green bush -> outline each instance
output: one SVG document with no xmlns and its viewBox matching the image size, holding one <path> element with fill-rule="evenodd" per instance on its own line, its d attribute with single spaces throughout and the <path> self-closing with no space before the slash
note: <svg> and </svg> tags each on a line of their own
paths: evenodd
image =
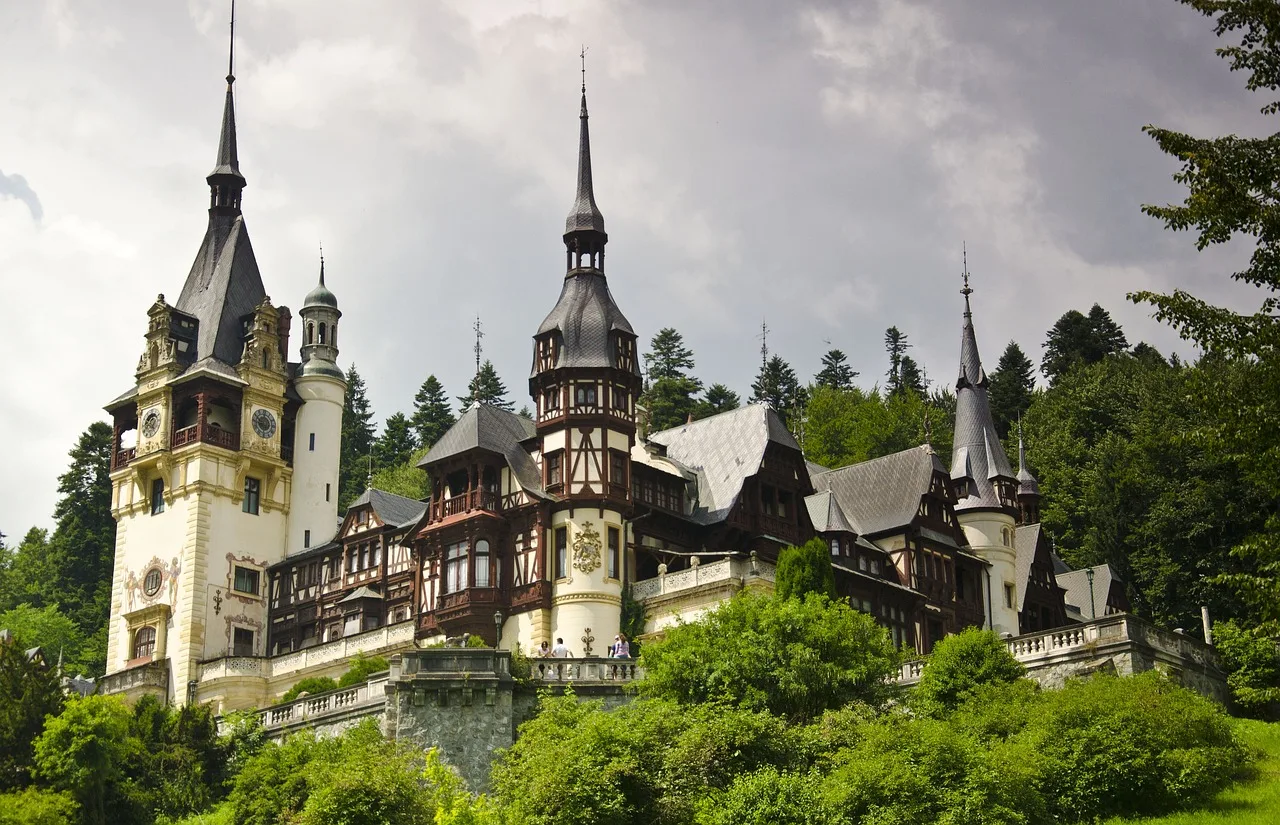
<svg viewBox="0 0 1280 825">
<path fill-rule="evenodd" d="M 1265 628 L 1243 629 L 1233 621 L 1215 623 L 1213 630 L 1214 642 L 1237 710 L 1243 715 L 1264 719 L 1275 718 L 1280 707 L 1280 654 L 1275 641 Z"/>
<path fill-rule="evenodd" d="M 0 825 L 76 825 L 79 821 L 79 807 L 68 792 L 53 792 L 30 787 L 20 792 L 6 793 L 0 794 Z"/>
<path fill-rule="evenodd" d="M 1012 655 L 1005 644 L 993 631 L 970 628 L 958 634 L 945 637 L 934 647 L 912 696 L 913 704 L 926 714 L 936 716 L 943 715 L 952 711 L 963 702 L 977 689 L 985 685 L 1014 682 L 1025 674 L 1025 669 Z"/>
<path fill-rule="evenodd" d="M 310 695 L 338 689 L 338 683 L 330 677 L 307 677 L 296 683 L 279 698 L 279 703 L 291 702 L 296 699 L 304 692 Z"/>
<path fill-rule="evenodd" d="M 778 598 L 785 599 L 794 597 L 803 598 L 810 593 L 820 593 L 834 600 L 837 596 L 835 581 L 828 544 L 821 538 L 816 537 L 803 545 L 786 547 L 780 553 L 776 570 L 775 590 Z"/>
<path fill-rule="evenodd" d="M 336 686 L 342 688 L 353 686 L 366 682 L 371 675 L 388 670 L 389 666 L 387 659 L 382 656 L 367 657 L 360 651 L 351 661 L 349 668 L 339 679 Z"/>
<path fill-rule="evenodd" d="M 896 672 L 899 655 L 885 629 L 866 615 L 816 593 L 803 599 L 777 599 L 743 591 L 696 621 L 669 629 L 664 639 L 647 644 L 641 658 L 647 677 L 637 686 L 643 695 L 674 700 L 686 704 L 711 702 L 735 704 L 750 710 L 762 710 L 802 722 L 856 700 L 878 706 L 893 693 L 889 680 Z"/>
<path fill-rule="evenodd" d="M 696 822 L 700 825 L 837 825 L 838 820 L 827 813 L 821 799 L 820 781 L 814 774 L 783 773 L 771 766 L 736 777 L 726 792 L 706 797 L 700 806 Z"/>
</svg>

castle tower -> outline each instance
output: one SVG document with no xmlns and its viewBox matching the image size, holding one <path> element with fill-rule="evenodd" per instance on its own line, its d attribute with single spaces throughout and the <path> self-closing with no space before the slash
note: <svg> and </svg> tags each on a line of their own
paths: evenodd
<svg viewBox="0 0 1280 825">
<path fill-rule="evenodd" d="M 1040 522 L 1040 502 L 1041 496 L 1036 478 L 1027 467 L 1021 422 L 1019 418 L 1018 428 L 1019 466 L 1017 477 L 1018 482 L 1019 524 L 1024 525 L 1034 524 Z"/>
<path fill-rule="evenodd" d="M 990 579 L 988 612 L 991 628 L 999 633 L 1018 634 L 1018 583 L 1016 573 L 1015 522 L 1019 513 L 1016 491 L 1018 483 L 996 431 L 988 400 L 988 379 L 982 366 L 976 341 L 969 298 L 972 293 L 965 268 L 963 293 L 965 302 L 959 375 L 956 386 L 956 418 L 951 473 L 958 500 L 955 509 L 970 550 L 988 562 Z"/>
<path fill-rule="evenodd" d="M 604 252 L 608 237 L 593 193 L 587 106 L 584 82 L 580 114 L 580 143 L 577 191 L 565 228 L 566 268 L 560 298 L 534 336 L 534 363 L 529 385 L 536 409 L 536 427 L 544 487 L 555 499 L 546 538 L 549 555 L 548 577 L 553 583 L 549 638 L 562 637 L 575 655 L 602 655 L 619 626 L 625 547 L 625 523 L 630 507 L 630 453 L 635 437 L 635 401 L 641 387 L 635 333 L 610 294 L 604 270 Z"/>
<path fill-rule="evenodd" d="M 293 553 L 328 541 L 336 532 L 338 521 L 338 481 L 342 419 L 346 387 L 345 375 L 337 365 L 338 348 L 337 335 L 340 313 L 336 297 L 325 285 L 324 263 L 322 258 L 318 284 L 306 297 L 299 313 L 301 321 L 301 364 L 293 385 L 303 402 L 298 411 L 292 447 L 295 475 L 289 529 L 288 552 Z"/>
<path fill-rule="evenodd" d="M 229 68 L 217 159 L 209 176 L 210 202 L 206 234 L 175 305 L 160 296 L 150 309 L 145 348 L 137 368 L 135 386 L 106 406 L 116 422 L 111 476 L 117 532 L 106 674 L 101 690 L 128 694 L 155 693 L 177 702 L 201 695 L 202 661 L 224 657 L 263 656 L 267 618 L 264 569 L 284 556 L 294 470 L 288 450 L 298 404 L 289 394 L 288 340 L 289 312 L 274 306 L 266 295 L 241 210 L 245 179 L 239 170 L 234 108 L 234 77 Z"/>
</svg>

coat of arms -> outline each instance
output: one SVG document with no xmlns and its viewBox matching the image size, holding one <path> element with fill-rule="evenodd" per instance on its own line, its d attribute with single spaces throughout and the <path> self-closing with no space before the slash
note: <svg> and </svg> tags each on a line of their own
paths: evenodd
<svg viewBox="0 0 1280 825">
<path fill-rule="evenodd" d="M 601 566 L 601 538 L 591 522 L 587 522 L 576 535 L 573 542 L 573 567 L 584 573 L 590 573 Z"/>
</svg>

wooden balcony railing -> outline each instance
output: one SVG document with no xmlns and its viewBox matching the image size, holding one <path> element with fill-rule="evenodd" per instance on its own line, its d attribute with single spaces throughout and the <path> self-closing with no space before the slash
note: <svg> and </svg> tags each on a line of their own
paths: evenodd
<svg viewBox="0 0 1280 825">
<path fill-rule="evenodd" d="M 172 433 L 171 446 L 175 449 L 198 441 L 211 444 L 231 450 L 239 450 L 239 433 L 207 424 L 202 427 L 198 424 L 177 429 Z"/>
<path fill-rule="evenodd" d="M 472 490 L 472 491 L 438 501 L 432 505 L 432 521 L 437 521 L 463 513 L 477 510 L 492 512 L 501 512 L 501 496 L 497 492 L 485 490 Z"/>
<path fill-rule="evenodd" d="M 127 465 L 136 458 L 136 447 L 118 450 L 114 456 L 114 460 L 113 469 L 118 469 Z"/>
</svg>

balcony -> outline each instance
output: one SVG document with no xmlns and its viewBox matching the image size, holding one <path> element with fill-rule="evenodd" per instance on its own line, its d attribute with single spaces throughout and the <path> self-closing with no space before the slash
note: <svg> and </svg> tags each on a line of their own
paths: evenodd
<svg viewBox="0 0 1280 825">
<path fill-rule="evenodd" d="M 743 581 L 754 578 L 773 583 L 775 576 L 775 565 L 753 558 L 727 558 L 703 564 L 693 564 L 688 569 L 674 573 L 661 572 L 658 577 L 635 582 L 631 586 L 631 595 L 634 600 L 640 601 L 678 594 L 684 591 L 692 591 L 708 585 L 724 583 L 728 584 L 737 583 L 740 588 Z"/>
<path fill-rule="evenodd" d="M 177 429 L 172 433 L 171 447 L 175 449 L 192 443 L 201 442 L 235 451 L 239 449 L 240 440 L 239 433 L 208 424 L 202 425 L 197 424 Z"/>
<path fill-rule="evenodd" d="M 169 676 L 168 660 L 146 661 L 147 662 L 104 676 L 99 682 L 98 692 L 104 695 L 122 693 L 133 695 L 147 693 L 154 693 L 162 696 L 167 693 Z"/>
<path fill-rule="evenodd" d="M 263 726 L 269 733 L 306 724 L 313 725 L 322 720 L 328 725 L 346 718 L 381 714 L 385 704 L 385 689 L 388 682 L 388 675 L 384 673 L 356 686 L 303 697 L 289 703 L 276 705 L 261 712 L 259 716 Z"/>
<path fill-rule="evenodd" d="M 501 497 L 496 491 L 482 490 L 473 490 L 469 492 L 437 501 L 432 504 L 432 512 L 431 521 L 440 521 L 463 513 L 475 511 L 483 511 L 496 513 L 501 511 Z"/>
<path fill-rule="evenodd" d="M 112 469 L 119 469 L 126 466 L 136 458 L 137 451 L 135 446 L 134 448 L 127 448 L 116 451 L 113 457 L 113 462 Z"/>
</svg>

